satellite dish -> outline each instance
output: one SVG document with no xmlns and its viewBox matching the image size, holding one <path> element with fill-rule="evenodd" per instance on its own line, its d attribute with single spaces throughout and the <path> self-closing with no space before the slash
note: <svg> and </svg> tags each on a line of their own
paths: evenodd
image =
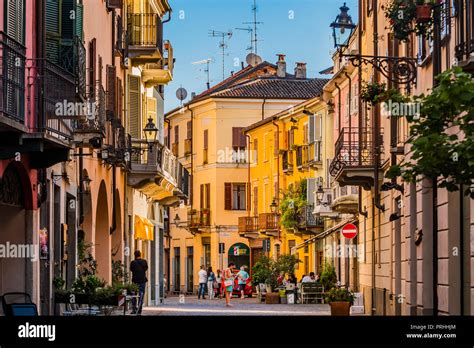
<svg viewBox="0 0 474 348">
<path fill-rule="evenodd" d="M 187 98 L 188 93 L 187 93 L 186 89 L 185 89 L 181 87 L 182 88 L 178 88 L 176 92 L 176 97 L 181 101 L 182 101 Z"/>
<path fill-rule="evenodd" d="M 248 65 L 255 66 L 261 63 L 262 63 L 262 58 L 259 56 L 253 53 L 249 53 L 246 57 L 246 61 Z"/>
</svg>

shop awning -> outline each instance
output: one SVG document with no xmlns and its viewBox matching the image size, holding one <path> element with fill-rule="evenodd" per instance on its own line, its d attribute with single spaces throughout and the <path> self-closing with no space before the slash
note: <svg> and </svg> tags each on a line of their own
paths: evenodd
<svg viewBox="0 0 474 348">
<path fill-rule="evenodd" d="M 338 230 L 348 223 L 357 223 L 359 219 L 355 218 L 349 218 L 351 219 L 347 219 L 332 227 L 307 240 L 304 242 L 297 245 L 291 249 L 291 254 L 295 254 L 296 250 L 315 242 Z"/>
<path fill-rule="evenodd" d="M 135 239 L 150 240 L 154 240 L 154 225 L 151 221 L 146 218 L 136 215 L 135 214 L 134 225 L 134 231 Z"/>
</svg>

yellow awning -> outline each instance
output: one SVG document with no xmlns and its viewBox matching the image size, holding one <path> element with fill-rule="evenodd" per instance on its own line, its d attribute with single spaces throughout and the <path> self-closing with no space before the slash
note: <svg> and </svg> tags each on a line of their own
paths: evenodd
<svg viewBox="0 0 474 348">
<path fill-rule="evenodd" d="M 135 239 L 150 240 L 154 240 L 154 225 L 151 221 L 146 218 L 136 215 L 135 214 L 134 227 L 134 231 Z"/>
</svg>

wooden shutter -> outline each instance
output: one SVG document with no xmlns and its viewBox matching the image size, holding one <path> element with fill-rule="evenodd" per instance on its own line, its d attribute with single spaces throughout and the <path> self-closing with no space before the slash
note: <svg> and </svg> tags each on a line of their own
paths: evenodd
<svg viewBox="0 0 474 348">
<path fill-rule="evenodd" d="M 82 42 L 84 37 L 83 32 L 83 23 L 84 9 L 83 4 L 76 3 L 76 23 L 75 34 L 80 40 Z"/>
<path fill-rule="evenodd" d="M 315 140 L 315 117 L 314 115 L 310 115 L 309 117 L 308 128 L 308 140 L 309 144 L 313 143 Z"/>
<path fill-rule="evenodd" d="M 308 123 L 305 123 L 303 126 L 304 139 L 303 143 L 306 144 L 310 143 L 309 142 L 309 133 L 308 135 L 309 130 Z"/>
<path fill-rule="evenodd" d="M 99 55 L 98 58 L 98 80 L 99 86 L 103 86 L 102 81 L 103 62 L 102 56 Z"/>
<path fill-rule="evenodd" d="M 232 143 L 233 147 L 246 147 L 246 137 L 244 133 L 243 132 L 244 127 L 233 127 L 232 130 Z"/>
<path fill-rule="evenodd" d="M 277 199 L 279 199 L 279 190 L 278 181 L 274 181 L 274 197 Z"/>
<path fill-rule="evenodd" d="M 116 87 L 117 93 L 117 99 L 116 97 L 117 103 L 116 112 L 117 118 L 121 119 L 122 117 L 123 108 L 122 104 L 123 98 L 123 87 L 121 79 L 117 77 L 117 89 Z"/>
<path fill-rule="evenodd" d="M 96 56 L 96 38 L 94 38 L 90 41 L 89 46 L 89 96 L 90 98 L 94 98 L 95 94 L 95 84 L 97 77 Z"/>
<path fill-rule="evenodd" d="M 319 114 L 315 116 L 315 140 L 321 140 L 322 134 L 322 116 L 323 115 Z"/>
<path fill-rule="evenodd" d="M 232 210 L 232 184 L 230 183 L 225 183 L 225 210 Z"/>
<path fill-rule="evenodd" d="M 157 125 L 157 102 L 156 98 L 148 97 L 147 100 L 147 110 L 146 119 L 143 120 L 142 125 L 144 129 L 148 121 L 148 118 L 152 118 L 154 124 Z M 157 139 L 159 139 L 159 137 L 157 134 Z"/>
<path fill-rule="evenodd" d="M 129 75 L 129 104 L 129 115 L 130 113 L 129 122 L 129 132 L 132 138 L 141 139 L 141 133 L 140 129 L 141 121 L 140 113 L 141 109 L 141 104 L 140 81 L 140 77 L 133 75 Z"/>
<path fill-rule="evenodd" d="M 26 43 L 25 42 L 25 35 L 24 31 L 25 25 L 25 0 L 5 0 L 6 11 L 5 16 L 5 20 L 6 33 L 15 40 L 22 44 Z"/>
<path fill-rule="evenodd" d="M 204 136 L 203 143 L 203 149 L 208 149 L 208 131 L 207 129 L 205 130 L 204 131 L 203 138 Z"/>
<path fill-rule="evenodd" d="M 258 214 L 258 186 L 254 186 L 253 191 L 253 208 L 254 216 L 257 216 Z"/>
<path fill-rule="evenodd" d="M 192 139 L 192 121 L 188 121 L 187 124 L 187 139 Z"/>
<path fill-rule="evenodd" d="M 205 208 L 210 209 L 210 183 L 209 183 L 205 185 L 206 190 L 204 191 L 206 191 L 206 195 L 205 198 L 206 196 Z"/>
<path fill-rule="evenodd" d="M 253 141 L 254 149 L 255 163 L 258 163 L 258 139 L 254 139 Z"/>
<path fill-rule="evenodd" d="M 111 65 L 107 65 L 106 70 L 107 97 L 106 108 L 106 112 L 107 112 L 109 116 L 115 117 L 116 113 L 115 106 L 116 108 L 116 67 Z"/>
<path fill-rule="evenodd" d="M 205 200 L 204 193 L 204 184 L 201 184 L 200 187 L 200 209 L 202 210 L 204 207 L 204 198 Z"/>
<path fill-rule="evenodd" d="M 61 38 L 60 15 L 60 5 L 59 0 L 46 0 L 45 23 L 46 34 L 45 51 L 45 55 L 47 59 L 54 63 L 59 63 L 60 47 Z"/>
<path fill-rule="evenodd" d="M 307 197 L 307 201 L 309 205 L 313 205 L 314 207 L 315 201 L 314 192 L 315 192 L 317 188 L 316 185 L 316 178 L 308 178 L 307 181 L 307 191 L 306 193 Z"/>
</svg>

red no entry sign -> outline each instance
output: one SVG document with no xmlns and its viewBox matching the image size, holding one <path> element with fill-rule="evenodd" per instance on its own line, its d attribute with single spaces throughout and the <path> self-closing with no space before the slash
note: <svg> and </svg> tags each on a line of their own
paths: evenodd
<svg viewBox="0 0 474 348">
<path fill-rule="evenodd" d="M 357 228 L 358 227 L 353 224 L 349 223 L 343 227 L 341 231 L 344 237 L 348 239 L 352 239 L 356 236 L 358 232 Z"/>
</svg>

